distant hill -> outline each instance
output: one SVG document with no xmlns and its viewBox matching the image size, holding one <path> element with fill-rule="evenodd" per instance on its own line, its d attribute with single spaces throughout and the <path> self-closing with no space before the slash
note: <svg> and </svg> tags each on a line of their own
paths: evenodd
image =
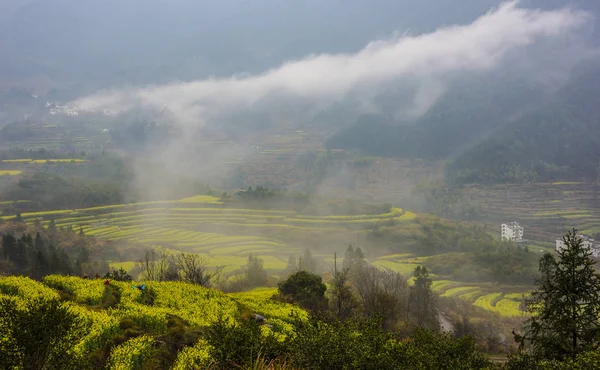
<svg viewBox="0 0 600 370">
<path fill-rule="evenodd" d="M 464 76 L 459 80 L 452 82 L 452 89 L 439 99 L 431 109 L 418 119 L 398 119 L 385 112 L 379 114 L 362 116 L 353 124 L 328 138 L 325 146 L 329 149 L 359 149 L 371 154 L 380 156 L 437 159 L 441 159 L 454 155 L 470 146 L 473 142 L 513 117 L 526 111 L 546 99 L 548 95 L 547 88 L 532 81 L 523 80 L 521 71 L 506 69 L 490 75 L 474 75 L 469 78 Z M 391 101 L 404 102 L 403 96 L 393 94 L 385 99 Z"/>
<path fill-rule="evenodd" d="M 451 160 L 447 167 L 447 176 L 458 182 L 503 182 L 582 178 L 596 178 L 600 155 L 600 68 L 581 67 L 571 81 L 554 93 L 544 94 L 543 88 L 520 81 L 500 78 L 487 84 L 479 84 L 471 91 L 468 82 L 446 95 L 423 117 L 416 121 L 403 124 L 383 115 L 363 116 L 353 125 L 331 136 L 325 145 L 329 148 L 358 149 L 374 155 L 397 157 Z"/>
<path fill-rule="evenodd" d="M 586 72 L 559 91 L 554 98 L 542 107 L 504 126 L 494 134 L 457 157 L 447 168 L 448 176 L 459 182 L 503 182 L 563 179 L 596 179 L 600 169 L 600 69 L 593 69 Z"/>
</svg>

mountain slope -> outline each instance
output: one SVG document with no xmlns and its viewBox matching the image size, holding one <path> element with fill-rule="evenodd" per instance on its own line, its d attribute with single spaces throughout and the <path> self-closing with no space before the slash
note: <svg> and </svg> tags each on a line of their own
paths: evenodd
<svg viewBox="0 0 600 370">
<path fill-rule="evenodd" d="M 547 98 L 547 88 L 531 80 L 522 79 L 522 71 L 506 69 L 490 75 L 476 75 L 469 78 L 465 77 L 452 83 L 452 89 L 439 99 L 433 107 L 420 118 L 412 120 L 395 118 L 386 112 L 374 115 L 362 116 L 353 125 L 338 132 L 328 139 L 326 145 L 330 149 L 359 149 L 371 154 L 382 156 L 416 158 L 439 159 L 454 155 L 471 145 L 473 141 L 507 121 L 513 116 L 523 112 Z M 389 100 L 401 102 L 402 96 L 392 96 Z"/>
<path fill-rule="evenodd" d="M 600 159 L 600 69 L 593 69 L 584 73 L 562 89 L 548 104 L 504 126 L 493 135 L 479 143 L 456 158 L 447 168 L 447 175 L 460 183 L 483 182 L 526 181 L 552 179 L 593 179 L 597 178 Z"/>
</svg>

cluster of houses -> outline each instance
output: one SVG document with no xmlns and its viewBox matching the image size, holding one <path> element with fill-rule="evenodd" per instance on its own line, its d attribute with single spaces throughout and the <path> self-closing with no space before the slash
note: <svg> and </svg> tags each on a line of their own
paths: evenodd
<svg viewBox="0 0 600 370">
<path fill-rule="evenodd" d="M 501 224 L 501 239 L 507 241 L 511 241 L 519 243 L 523 241 L 524 228 L 517 222 L 510 222 Z M 581 234 L 577 235 L 583 240 L 583 245 L 591 250 L 592 256 L 596 258 L 600 258 L 600 243 L 595 241 L 594 239 L 585 235 Z M 561 237 L 556 239 L 555 249 L 559 251 L 567 247 Z"/>
<path fill-rule="evenodd" d="M 95 113 L 91 110 L 85 110 L 73 108 L 66 106 L 61 106 L 56 103 L 52 102 L 47 102 L 45 105 L 46 108 L 48 108 L 48 114 L 52 115 L 80 116 L 80 113 Z M 103 108 L 101 114 L 108 116 L 113 116 L 118 113 L 109 109 Z"/>
</svg>

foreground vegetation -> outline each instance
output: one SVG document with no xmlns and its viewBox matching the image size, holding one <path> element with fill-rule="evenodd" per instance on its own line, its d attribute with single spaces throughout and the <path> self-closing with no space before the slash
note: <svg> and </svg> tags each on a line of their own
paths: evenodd
<svg viewBox="0 0 600 370">
<path fill-rule="evenodd" d="M 513 333 L 520 347 L 504 364 L 493 363 L 476 345 L 466 321 L 452 330 L 452 334 L 439 332 L 437 328 L 436 302 L 426 268 L 416 267 L 410 290 L 400 274 L 384 272 L 364 264 L 356 250 L 350 250 L 341 271 L 335 271 L 330 294 L 319 276 L 300 269 L 278 285 L 278 289 L 264 289 L 243 293 L 227 294 L 192 283 L 146 281 L 141 283 L 103 279 L 85 279 L 70 276 L 48 275 L 40 281 L 14 276 L 0 277 L 0 365 L 5 368 L 41 369 L 48 368 L 79 369 L 195 369 L 199 368 L 290 369 L 427 369 L 593 369 L 600 365 L 598 332 L 600 328 L 600 274 L 595 272 L 589 251 L 574 230 L 563 238 L 567 247 L 559 253 L 558 260 L 548 253 L 540 259 L 541 278 L 527 305 L 530 318 L 520 334 Z M 406 323 L 403 331 L 397 324 Z"/>
<path fill-rule="evenodd" d="M 63 368 L 124 369 L 159 368 L 187 369 L 202 368 L 297 368 L 360 369 L 373 368 L 483 368 L 490 363 L 483 355 L 475 350 L 471 339 L 457 340 L 447 335 L 417 330 L 410 341 L 400 340 L 395 336 L 382 330 L 376 320 L 352 320 L 345 323 L 327 322 L 307 315 L 306 311 L 293 305 L 270 300 L 275 291 L 269 290 L 231 295 L 189 284 L 147 282 L 144 290 L 133 289 L 131 283 L 99 280 L 87 280 L 75 277 L 49 276 L 40 282 L 18 277 L 0 277 L 0 326 L 4 340 L 0 344 L 2 366 L 32 368 L 59 367 Z M 265 318 L 264 326 L 256 321 L 253 314 L 259 314 Z"/>
</svg>

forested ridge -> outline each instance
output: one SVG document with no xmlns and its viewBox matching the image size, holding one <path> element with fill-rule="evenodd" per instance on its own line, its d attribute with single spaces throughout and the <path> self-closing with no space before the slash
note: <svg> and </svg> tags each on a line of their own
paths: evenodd
<svg viewBox="0 0 600 370">
<path fill-rule="evenodd" d="M 457 184 L 470 183 L 527 182 L 563 179 L 597 179 L 600 160 L 600 122 L 598 115 L 600 88 L 600 68 L 587 68 L 538 107 L 527 113 L 526 104 L 536 107 L 537 102 L 525 99 L 523 107 L 524 114 L 519 115 L 518 104 L 507 104 L 504 110 L 496 107 L 493 99 L 487 104 L 482 105 L 487 114 L 482 114 L 475 108 L 457 107 L 453 110 L 461 113 L 454 115 L 448 108 L 448 99 L 433 107 L 431 112 L 414 124 L 402 124 L 383 116 L 364 116 L 353 126 L 330 137 L 327 144 L 329 148 L 359 149 L 375 155 L 412 158 L 445 159 L 449 161 L 446 167 L 447 178 Z M 509 120 L 507 107 L 512 108 L 516 118 Z M 456 99 L 453 104 L 460 105 L 462 100 Z"/>
</svg>

